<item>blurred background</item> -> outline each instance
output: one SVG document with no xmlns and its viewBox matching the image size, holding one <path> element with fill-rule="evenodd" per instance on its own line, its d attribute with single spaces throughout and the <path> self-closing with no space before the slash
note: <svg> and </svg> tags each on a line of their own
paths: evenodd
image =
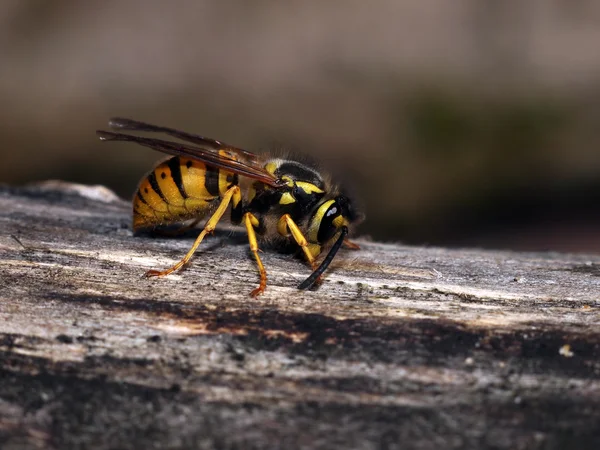
<svg viewBox="0 0 600 450">
<path fill-rule="evenodd" d="M 112 116 L 124 116 L 199 133 L 255 152 L 285 148 L 315 156 L 351 187 L 369 217 L 359 230 L 377 240 L 436 245 L 600 253 L 600 3 L 594 0 L 486 0 L 268 1 L 106 1 L 100 2 L 3 0 L 0 4 L 0 182 L 18 185 L 37 180 L 58 179 L 109 186 L 124 198 L 130 198 L 138 182 L 162 155 L 142 147 L 123 144 L 100 144 L 94 133 Z"/>
</svg>

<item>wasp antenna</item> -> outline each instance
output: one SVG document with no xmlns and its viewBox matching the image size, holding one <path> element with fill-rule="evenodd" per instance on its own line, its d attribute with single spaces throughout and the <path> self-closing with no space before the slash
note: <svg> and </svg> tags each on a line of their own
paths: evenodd
<svg viewBox="0 0 600 450">
<path fill-rule="evenodd" d="M 313 286 L 328 267 L 343 243 L 344 239 L 348 233 L 348 228 L 344 226 L 341 230 L 341 234 L 340 235 L 319 267 L 303 282 L 298 286 L 298 289 L 303 290 L 307 289 Z"/>
<path fill-rule="evenodd" d="M 110 132 L 101 130 L 97 130 L 96 133 L 100 139 L 100 140 L 105 141 L 116 140 L 118 135 L 115 133 Z"/>
<path fill-rule="evenodd" d="M 114 118 L 110 118 L 108 123 L 111 128 L 128 128 L 132 121 L 131 119 L 122 118 L 120 117 L 112 117 Z"/>
<path fill-rule="evenodd" d="M 130 141 L 144 143 L 140 142 L 144 139 L 136 136 L 133 136 L 121 133 L 117 133 L 108 131 L 100 130 L 95 131 L 99 137 L 103 141 Z"/>
<path fill-rule="evenodd" d="M 151 131 L 159 131 L 164 127 L 160 127 L 131 119 L 118 117 L 114 117 L 109 120 L 109 127 L 116 129 L 130 130 Z"/>
</svg>

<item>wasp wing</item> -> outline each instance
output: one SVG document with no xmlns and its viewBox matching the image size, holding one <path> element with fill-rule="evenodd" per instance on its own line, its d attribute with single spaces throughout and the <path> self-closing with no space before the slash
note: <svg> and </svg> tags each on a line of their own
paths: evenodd
<svg viewBox="0 0 600 450">
<path fill-rule="evenodd" d="M 97 135 L 104 141 L 116 141 L 135 142 L 139 144 L 171 155 L 188 157 L 202 162 L 213 167 L 222 169 L 257 180 L 272 187 L 277 188 L 285 186 L 285 182 L 283 182 L 262 167 L 258 165 L 242 161 L 220 154 L 215 147 L 207 148 L 193 146 L 186 144 L 173 142 L 160 139 L 148 138 L 113 132 L 97 130 Z M 218 143 L 218 141 L 211 141 L 211 143 Z M 220 149 L 227 151 L 227 147 Z"/>
<path fill-rule="evenodd" d="M 126 118 L 117 117 L 109 119 L 109 126 L 114 129 L 122 130 L 164 133 L 179 139 L 197 144 L 204 149 L 208 151 L 218 152 L 222 150 L 226 151 L 232 155 L 251 164 L 257 163 L 258 159 L 254 153 L 238 148 L 217 140 L 167 127 L 159 126 Z"/>
</svg>

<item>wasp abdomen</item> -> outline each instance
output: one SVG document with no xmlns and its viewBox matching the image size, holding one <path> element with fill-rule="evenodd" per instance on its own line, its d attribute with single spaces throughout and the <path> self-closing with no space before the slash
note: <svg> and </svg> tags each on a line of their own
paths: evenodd
<svg viewBox="0 0 600 450">
<path fill-rule="evenodd" d="M 192 159 L 176 156 L 160 164 L 142 180 L 133 202 L 133 228 L 137 230 L 156 226 L 162 224 L 174 223 L 193 218 L 201 218 L 209 211 L 213 201 L 225 193 L 228 188 L 238 183 L 237 175 L 224 170 L 208 166 L 201 162 Z"/>
</svg>

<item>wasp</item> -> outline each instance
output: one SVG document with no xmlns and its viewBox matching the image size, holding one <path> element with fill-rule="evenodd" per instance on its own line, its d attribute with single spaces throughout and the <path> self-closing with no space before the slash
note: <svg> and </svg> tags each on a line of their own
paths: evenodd
<svg viewBox="0 0 600 450">
<path fill-rule="evenodd" d="M 133 232 L 150 231 L 174 224 L 183 224 L 192 219 L 194 225 L 208 216 L 204 227 L 185 256 L 173 266 L 165 270 L 149 270 L 145 275 L 149 277 L 165 276 L 185 266 L 189 261 L 207 234 L 211 234 L 230 206 L 230 223 L 245 226 L 251 252 L 258 267 L 260 278 L 259 286 L 250 293 L 251 297 L 263 293 L 267 285 L 267 274 L 259 255 L 259 242 L 273 242 L 284 247 L 294 245 L 300 248 L 313 272 L 297 288 L 303 290 L 317 284 L 341 246 L 357 249 L 358 245 L 348 240 L 349 226 L 363 218 L 356 212 L 352 202 L 331 180 L 310 165 L 287 159 L 263 157 L 220 141 L 166 127 L 159 126 L 124 118 L 114 118 L 109 121 L 110 128 L 128 131 L 162 133 L 186 142 L 177 142 L 116 132 L 98 130 L 97 134 L 102 141 L 123 141 L 136 143 L 173 156 L 159 164 L 142 179 L 133 200 Z M 319 266 L 316 262 L 317 257 L 328 247 L 328 252 Z"/>
</svg>

